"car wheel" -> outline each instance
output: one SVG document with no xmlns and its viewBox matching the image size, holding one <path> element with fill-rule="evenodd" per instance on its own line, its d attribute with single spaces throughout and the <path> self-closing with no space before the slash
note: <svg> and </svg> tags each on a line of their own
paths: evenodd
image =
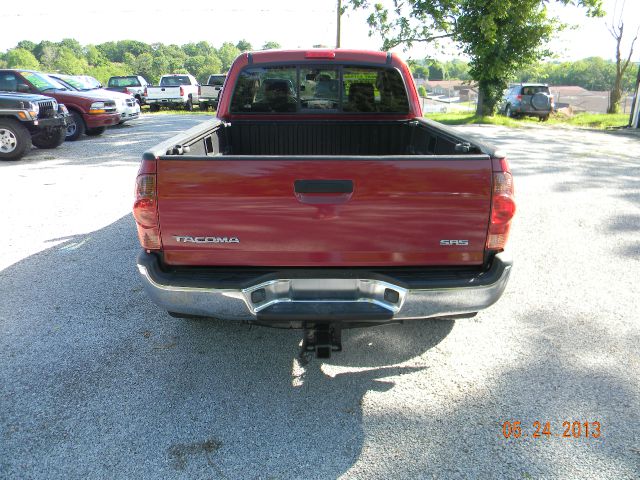
<svg viewBox="0 0 640 480">
<path fill-rule="evenodd" d="M 98 136 L 102 134 L 106 129 L 106 127 L 102 126 L 103 127 L 99 127 L 91 128 L 86 130 L 86 135 L 91 136 Z"/>
<path fill-rule="evenodd" d="M 510 118 L 514 117 L 513 116 L 510 104 L 509 106 L 508 104 L 505 109 L 505 116 Z"/>
<path fill-rule="evenodd" d="M 49 129 L 48 131 L 39 133 L 32 137 L 32 142 L 35 147 L 42 149 L 51 149 L 56 148 L 62 144 L 65 140 L 68 131 L 64 128 L 58 128 L 56 129 Z"/>
<path fill-rule="evenodd" d="M 73 120 L 74 121 L 67 126 L 65 141 L 74 141 L 76 140 L 85 133 L 86 127 L 83 119 L 80 113 L 76 111 L 70 111 Z"/>
<path fill-rule="evenodd" d="M 548 121 L 549 119 L 549 115 L 545 115 L 541 117 L 540 116 L 540 120 L 544 122 Z"/>
<path fill-rule="evenodd" d="M 205 111 L 209 108 L 208 107 L 207 103 L 202 102 L 200 103 L 199 104 L 199 108 L 201 111 Z"/>
<path fill-rule="evenodd" d="M 0 160 L 18 160 L 31 148 L 31 136 L 28 130 L 22 125 L 16 121 L 8 119 L 0 119 Z"/>
<path fill-rule="evenodd" d="M 153 112 L 157 112 L 161 109 L 160 108 L 158 104 L 151 104 L 150 107 L 150 111 Z"/>
<path fill-rule="evenodd" d="M 186 103 L 185 105 L 185 109 L 188 111 L 192 111 L 193 109 L 193 104 L 191 98 L 189 98 Z"/>
</svg>

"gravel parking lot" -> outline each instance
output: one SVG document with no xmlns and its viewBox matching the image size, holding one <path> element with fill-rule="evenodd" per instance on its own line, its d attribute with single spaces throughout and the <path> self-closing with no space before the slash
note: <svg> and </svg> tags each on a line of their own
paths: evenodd
<svg viewBox="0 0 640 480">
<path fill-rule="evenodd" d="M 193 115 L 145 115 L 137 125 L 129 125 L 49 151 L 34 150 L 20 162 L 0 164 L 2 210 L 0 268 L 0 478 L 223 478 L 234 479 L 257 478 L 638 478 L 640 473 L 640 290 L 640 138 L 606 133 L 543 127 L 513 129 L 491 126 L 460 127 L 508 151 L 515 178 L 518 210 L 510 242 L 516 261 L 508 290 L 499 303 L 471 320 L 422 322 L 343 332 L 344 351 L 327 361 L 298 359 L 301 332 L 276 330 L 217 321 L 190 321 L 171 318 L 146 299 L 134 266 L 139 247 L 130 210 L 135 172 L 144 149 L 207 118 Z M 600 422 L 601 438 L 562 438 L 564 421 Z M 505 439 L 501 429 L 504 421 L 521 421 L 525 437 Z M 535 421 L 550 422 L 552 435 L 533 438 Z"/>
</svg>

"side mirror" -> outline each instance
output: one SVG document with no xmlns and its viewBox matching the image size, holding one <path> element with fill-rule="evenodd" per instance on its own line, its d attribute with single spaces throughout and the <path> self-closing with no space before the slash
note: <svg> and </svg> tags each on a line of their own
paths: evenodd
<svg viewBox="0 0 640 480">
<path fill-rule="evenodd" d="M 29 93 L 30 91 L 30 89 L 28 85 L 23 83 L 19 83 L 17 86 L 17 92 L 22 93 Z"/>
</svg>

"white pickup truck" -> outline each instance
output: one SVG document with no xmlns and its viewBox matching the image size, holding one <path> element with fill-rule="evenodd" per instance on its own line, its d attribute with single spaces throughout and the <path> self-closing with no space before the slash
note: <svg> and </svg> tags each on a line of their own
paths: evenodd
<svg viewBox="0 0 640 480">
<path fill-rule="evenodd" d="M 161 106 L 182 106 L 189 111 L 193 109 L 193 104 L 198 103 L 199 97 L 199 85 L 197 80 L 191 74 L 169 74 L 161 77 L 159 86 L 151 86 L 147 87 L 147 92 L 146 101 L 150 106 L 150 111 L 158 111 Z"/>
<path fill-rule="evenodd" d="M 207 84 L 200 87 L 199 104 L 201 110 L 207 110 L 209 106 L 217 107 L 220 94 L 226 78 L 226 74 L 211 74 L 208 79 Z"/>
</svg>

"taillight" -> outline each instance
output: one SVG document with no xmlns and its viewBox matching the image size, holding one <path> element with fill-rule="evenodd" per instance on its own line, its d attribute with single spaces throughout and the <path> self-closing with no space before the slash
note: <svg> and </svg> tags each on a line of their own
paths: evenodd
<svg viewBox="0 0 640 480">
<path fill-rule="evenodd" d="M 516 96 L 515 98 L 519 101 L 523 100 L 522 99 L 522 95 L 516 95 Z"/>
<path fill-rule="evenodd" d="M 180 88 L 180 96 L 184 96 L 184 89 L 181 85 Z"/>
<path fill-rule="evenodd" d="M 504 250 L 508 237 L 511 221 L 515 213 L 516 209 L 514 198 L 514 191 L 513 180 L 506 157 L 498 159 L 492 159 L 493 166 L 493 183 L 490 220 L 486 246 L 487 249 L 500 251 Z"/>
<path fill-rule="evenodd" d="M 148 96 L 147 91 L 147 87 L 145 87 L 144 90 L 143 96 L 146 97 Z"/>
<path fill-rule="evenodd" d="M 143 248 L 149 250 L 157 250 L 162 248 L 161 242 L 157 211 L 156 180 L 155 168 L 149 168 L 149 165 L 144 164 L 149 161 L 145 160 L 136 179 L 135 194 L 135 199 L 133 207 L 133 215 L 137 225 L 138 234 L 139 240 Z M 149 172 L 153 170 L 153 174 Z"/>
<path fill-rule="evenodd" d="M 124 87 L 124 89 L 123 93 L 128 94 L 130 93 L 128 87 Z"/>
</svg>

